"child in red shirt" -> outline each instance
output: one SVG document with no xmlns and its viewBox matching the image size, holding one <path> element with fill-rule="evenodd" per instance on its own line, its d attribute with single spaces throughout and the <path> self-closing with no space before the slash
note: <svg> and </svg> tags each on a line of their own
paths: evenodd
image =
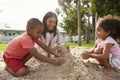
<svg viewBox="0 0 120 80">
<path fill-rule="evenodd" d="M 50 63 L 54 65 L 58 66 L 64 63 L 65 61 L 62 59 L 54 59 L 46 57 L 43 55 L 37 52 L 37 51 L 34 47 L 34 43 L 36 42 L 39 46 L 48 52 L 58 57 L 62 56 L 64 54 L 59 53 L 55 53 L 57 52 L 52 50 L 51 49 L 42 43 L 39 39 L 40 36 L 44 29 L 43 24 L 38 19 L 34 18 L 33 18 L 29 20 L 27 24 L 26 30 L 27 31 L 18 37 L 12 40 L 8 45 L 4 52 L 3 57 L 6 64 L 6 68 L 4 68 L 14 76 L 21 76 L 26 74 L 27 73 L 27 69 L 25 65 L 26 62 L 33 56 L 37 59 L 45 62 Z"/>
</svg>

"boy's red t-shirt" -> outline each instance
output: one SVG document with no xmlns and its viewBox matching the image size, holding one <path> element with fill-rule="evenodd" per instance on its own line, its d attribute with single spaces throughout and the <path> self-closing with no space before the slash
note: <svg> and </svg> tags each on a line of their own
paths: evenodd
<svg viewBox="0 0 120 80">
<path fill-rule="evenodd" d="M 18 37 L 12 40 L 8 45 L 4 52 L 4 56 L 7 58 L 12 58 L 21 59 L 26 55 L 29 53 L 29 48 L 34 48 L 34 42 L 32 38 L 25 32 L 26 33 L 24 33 Z"/>
</svg>

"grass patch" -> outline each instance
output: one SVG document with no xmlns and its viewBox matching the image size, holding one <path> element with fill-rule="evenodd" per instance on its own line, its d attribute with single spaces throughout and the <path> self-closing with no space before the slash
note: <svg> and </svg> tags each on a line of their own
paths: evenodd
<svg viewBox="0 0 120 80">
<path fill-rule="evenodd" d="M 3 43 L 0 43 L 0 51 L 4 51 L 5 47 L 6 49 L 7 44 Z"/>
<path fill-rule="evenodd" d="M 88 43 L 87 45 L 86 41 L 81 41 L 81 46 L 86 47 L 93 47 L 94 43 L 94 40 L 91 40 L 89 45 Z M 78 43 L 72 42 L 73 43 L 69 42 L 66 42 L 66 43 L 70 45 L 71 48 L 74 48 L 78 46 Z M 0 43 L 0 51 L 2 51 L 6 48 L 7 44 L 8 43 Z M 61 43 L 64 44 L 65 42 Z"/>
<path fill-rule="evenodd" d="M 86 43 L 86 41 L 82 41 L 82 42 L 81 46 L 88 47 L 93 47 L 94 46 L 94 42 L 96 41 L 92 40 L 91 40 L 89 44 Z"/>
</svg>

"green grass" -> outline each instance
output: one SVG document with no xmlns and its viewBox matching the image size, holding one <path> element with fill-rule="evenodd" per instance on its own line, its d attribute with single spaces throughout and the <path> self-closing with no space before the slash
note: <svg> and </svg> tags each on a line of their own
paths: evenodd
<svg viewBox="0 0 120 80">
<path fill-rule="evenodd" d="M 96 41 L 92 40 L 91 39 L 90 44 L 87 44 L 86 41 L 82 41 L 82 42 L 81 46 L 88 47 L 93 47 L 94 46 L 94 42 Z"/>
<path fill-rule="evenodd" d="M 7 44 L 3 43 L 0 43 L 0 51 L 2 51 L 6 48 Z"/>
<path fill-rule="evenodd" d="M 86 47 L 93 47 L 94 43 L 94 40 L 91 40 L 89 45 L 88 43 L 87 45 L 86 41 L 81 41 L 81 46 Z M 78 46 L 78 43 L 72 42 L 73 43 L 69 42 L 65 42 L 70 45 L 70 47 L 74 48 Z M 62 44 L 64 44 L 63 42 Z"/>
<path fill-rule="evenodd" d="M 91 39 L 90 44 L 86 44 L 86 41 L 82 41 L 81 44 L 82 42 L 81 46 L 86 47 L 93 47 L 94 43 L 94 40 L 92 40 Z M 78 46 L 78 43 L 72 42 L 73 43 L 69 42 L 65 42 L 70 45 L 71 48 L 74 48 Z M 4 44 L 6 43 L 0 43 L 0 51 L 2 51 L 6 48 L 7 44 L 8 43 Z M 62 44 L 64 44 L 63 42 Z"/>
</svg>

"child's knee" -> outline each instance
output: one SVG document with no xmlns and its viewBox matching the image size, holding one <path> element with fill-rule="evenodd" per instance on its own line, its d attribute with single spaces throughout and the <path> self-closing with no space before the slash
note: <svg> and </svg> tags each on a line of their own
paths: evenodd
<svg viewBox="0 0 120 80">
<path fill-rule="evenodd" d="M 16 77 L 22 76 L 27 74 L 27 69 L 23 67 L 24 68 L 19 69 L 15 74 Z"/>
</svg>

